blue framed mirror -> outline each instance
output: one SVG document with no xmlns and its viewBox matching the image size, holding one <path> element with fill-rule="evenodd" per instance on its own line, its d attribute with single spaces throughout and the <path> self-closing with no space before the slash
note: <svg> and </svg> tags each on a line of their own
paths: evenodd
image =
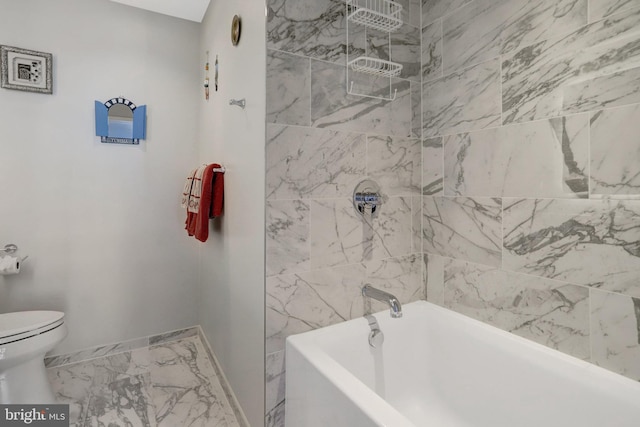
<svg viewBox="0 0 640 427">
<path fill-rule="evenodd" d="M 146 106 L 137 106 L 129 100 L 123 97 L 113 98 L 106 102 L 95 101 L 96 136 L 101 136 L 101 143 L 110 143 L 138 145 L 141 139 L 146 139 Z"/>
</svg>

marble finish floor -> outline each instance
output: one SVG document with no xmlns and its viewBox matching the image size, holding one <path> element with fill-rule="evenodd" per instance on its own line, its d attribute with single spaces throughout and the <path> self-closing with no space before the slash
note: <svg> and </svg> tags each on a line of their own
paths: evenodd
<svg viewBox="0 0 640 427">
<path fill-rule="evenodd" d="M 49 368 L 48 373 L 59 403 L 69 403 L 71 427 L 107 426 L 146 427 L 177 427 L 190 426 L 241 427 L 227 398 L 203 343 L 197 335 L 174 341 L 162 343 L 90 360 Z"/>
</svg>

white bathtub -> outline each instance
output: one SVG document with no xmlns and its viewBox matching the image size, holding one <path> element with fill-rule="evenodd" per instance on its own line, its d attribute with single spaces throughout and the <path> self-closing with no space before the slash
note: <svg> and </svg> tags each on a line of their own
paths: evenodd
<svg viewBox="0 0 640 427">
<path fill-rule="evenodd" d="M 359 427 L 376 426 L 399 427 L 419 426 L 450 427 L 636 427 L 640 425 L 640 383 L 429 303 L 421 301 L 405 305 L 403 319 L 391 319 L 388 310 L 375 315 L 385 336 L 384 344 L 377 350 L 368 345 L 369 324 L 361 318 L 287 338 L 286 348 L 286 427 Z"/>
</svg>

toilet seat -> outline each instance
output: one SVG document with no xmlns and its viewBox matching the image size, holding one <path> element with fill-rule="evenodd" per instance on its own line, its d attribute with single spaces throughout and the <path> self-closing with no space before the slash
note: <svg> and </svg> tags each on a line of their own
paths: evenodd
<svg viewBox="0 0 640 427">
<path fill-rule="evenodd" d="M 0 314 L 0 346 L 32 337 L 44 333 L 48 332 L 60 326 L 64 323 L 64 313 L 55 311 L 25 311 L 21 312 Z"/>
</svg>

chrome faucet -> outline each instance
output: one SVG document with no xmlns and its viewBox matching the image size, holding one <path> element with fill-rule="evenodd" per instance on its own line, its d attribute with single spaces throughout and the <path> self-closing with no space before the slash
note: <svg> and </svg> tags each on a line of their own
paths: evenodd
<svg viewBox="0 0 640 427">
<path fill-rule="evenodd" d="M 390 313 L 392 318 L 402 318 L 402 308 L 400 303 L 396 297 L 391 294 L 375 288 L 368 284 L 362 288 L 362 295 L 383 302 L 387 303 L 390 307 Z"/>
</svg>

